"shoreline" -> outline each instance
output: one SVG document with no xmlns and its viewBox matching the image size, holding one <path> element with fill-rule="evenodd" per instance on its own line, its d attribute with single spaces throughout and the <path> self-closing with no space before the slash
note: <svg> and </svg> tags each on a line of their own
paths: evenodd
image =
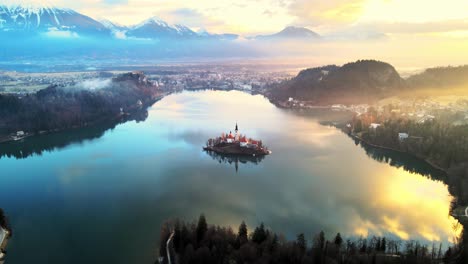
<svg viewBox="0 0 468 264">
<path fill-rule="evenodd" d="M 7 135 L 0 135 L 0 145 L 2 144 L 16 142 L 16 141 L 20 142 L 28 138 L 34 137 L 42 135 L 57 133 L 65 131 L 78 129 L 82 128 L 91 127 L 101 123 L 115 121 L 129 117 L 140 111 L 144 109 L 146 110 L 158 101 L 171 94 L 171 92 L 166 92 L 159 96 L 150 99 L 149 102 L 145 103 L 141 107 L 137 106 L 132 108 L 129 112 L 122 113 L 117 115 L 112 118 L 103 118 L 86 123 L 81 125 L 77 125 L 65 128 L 60 128 L 30 133 L 31 132 L 26 132 L 24 137 L 16 140 L 12 138 L 11 134 Z"/>
<path fill-rule="evenodd" d="M 429 165 L 435 169 L 444 172 L 446 175 L 448 172 L 448 170 L 443 168 L 427 159 L 419 156 L 410 152 L 408 152 L 393 148 L 374 144 L 367 141 L 352 133 L 345 133 L 347 134 L 352 138 L 358 140 L 363 143 L 369 146 L 376 148 L 393 151 L 401 153 L 408 154 L 427 163 Z"/>
</svg>

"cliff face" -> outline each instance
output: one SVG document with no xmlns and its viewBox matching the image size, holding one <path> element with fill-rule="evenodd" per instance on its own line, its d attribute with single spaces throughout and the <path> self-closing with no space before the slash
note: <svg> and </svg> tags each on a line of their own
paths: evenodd
<svg viewBox="0 0 468 264">
<path fill-rule="evenodd" d="M 91 90 L 78 87 L 67 87 L 51 86 L 34 94 L 27 95 L 21 98 L 13 95 L 0 95 L 0 134 L 5 134 L 21 130 L 29 132 L 36 132 L 46 130 L 57 130 L 88 125 L 104 120 L 108 120 L 119 116 L 121 107 L 126 113 L 140 107 L 139 100 L 143 104 L 148 104 L 162 93 L 148 81 L 143 73 L 129 73 L 118 76 L 110 81 L 108 86 L 100 89 Z"/>
<path fill-rule="evenodd" d="M 305 101 L 310 101 L 315 104 L 322 105 L 333 103 L 355 103 L 370 102 L 393 94 L 403 89 L 403 80 L 393 66 L 387 63 L 370 60 L 364 60 L 346 64 L 340 67 L 333 65 L 305 70 L 299 73 L 298 76 L 274 89 L 270 93 L 271 98 L 275 100 L 286 100 L 290 97 Z"/>
</svg>

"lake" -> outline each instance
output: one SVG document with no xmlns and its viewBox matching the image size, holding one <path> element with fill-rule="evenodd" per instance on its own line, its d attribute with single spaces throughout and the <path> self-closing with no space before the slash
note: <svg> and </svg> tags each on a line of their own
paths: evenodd
<svg viewBox="0 0 468 264">
<path fill-rule="evenodd" d="M 447 244 L 453 238 L 452 224 L 455 220 L 449 214 L 450 196 L 446 186 L 441 182 L 430 178 L 431 170 L 425 163 L 411 158 L 362 147 L 336 128 L 321 125 L 315 115 L 299 114 L 277 108 L 259 94 L 255 96 L 237 91 L 197 91 L 169 95 L 149 108 L 147 117 L 109 127 L 88 128 L 29 138 L 24 141 L 0 145 L 0 206 L 8 215 L 14 234 L 8 246 L 7 263 L 154 263 L 157 255 L 160 226 L 165 220 L 179 218 L 190 221 L 195 220 L 203 212 L 210 224 L 231 225 L 236 230 L 243 219 L 251 229 L 261 223 L 291 239 L 303 232 L 309 240 L 322 229 L 330 240 L 339 231 L 343 236 L 378 235 L 424 241 L 441 241 Z M 241 133 L 261 140 L 274 153 L 261 159 L 229 158 L 210 155 L 202 150 L 207 139 L 233 130 L 237 121 Z"/>
</svg>

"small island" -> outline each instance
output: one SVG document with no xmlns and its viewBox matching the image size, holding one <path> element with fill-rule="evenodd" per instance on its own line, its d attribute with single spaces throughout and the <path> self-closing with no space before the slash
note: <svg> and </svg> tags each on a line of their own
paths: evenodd
<svg viewBox="0 0 468 264">
<path fill-rule="evenodd" d="M 211 151 L 215 152 L 219 154 L 230 155 L 262 156 L 267 155 L 272 153 L 264 146 L 261 140 L 255 140 L 247 137 L 238 133 L 238 126 L 236 122 L 235 131 L 234 135 L 232 132 L 226 133 L 222 133 L 220 137 L 211 138 L 207 141 L 206 145 L 203 149 L 206 151 Z"/>
</svg>

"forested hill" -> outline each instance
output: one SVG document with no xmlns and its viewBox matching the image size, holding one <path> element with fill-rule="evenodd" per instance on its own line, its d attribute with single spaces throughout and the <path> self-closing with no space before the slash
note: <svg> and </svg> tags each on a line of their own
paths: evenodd
<svg viewBox="0 0 468 264">
<path fill-rule="evenodd" d="M 468 85 L 468 64 L 463 66 L 453 67 L 440 67 L 427 69 L 423 72 L 409 77 L 406 81 L 408 86 L 413 89 L 430 88 L 438 88 L 455 87 L 464 85 Z"/>
<path fill-rule="evenodd" d="M 143 73 L 136 72 L 123 74 L 105 82 L 103 87 L 91 89 L 85 88 L 79 85 L 68 87 L 62 87 L 55 85 L 49 87 L 36 93 L 23 96 L 0 94 L 0 137 L 16 131 L 24 131 L 28 133 L 36 133 L 42 131 L 52 131 L 85 126 L 106 120 L 115 119 L 125 113 L 131 112 L 142 106 L 150 103 L 163 93 L 158 88 L 148 81 Z"/>
<path fill-rule="evenodd" d="M 291 97 L 298 100 L 307 101 L 317 105 L 335 103 L 356 103 L 367 102 L 382 98 L 393 94 L 404 89 L 404 81 L 400 76 L 393 66 L 387 63 L 373 60 L 361 60 L 346 64 L 340 67 L 333 65 L 323 67 L 308 69 L 300 72 L 297 77 L 283 83 L 269 91 L 268 95 L 272 100 L 283 101 Z"/>
<path fill-rule="evenodd" d="M 402 79 L 393 66 L 387 63 L 373 60 L 362 60 L 346 64 L 340 67 L 333 65 L 303 70 L 296 77 L 270 88 L 265 94 L 274 102 L 284 102 L 290 98 L 302 101 L 307 101 L 312 105 L 348 104 L 371 103 L 377 100 L 392 96 L 411 96 L 421 94 L 426 95 L 430 92 L 436 95 L 451 95 L 455 94 L 468 95 L 468 65 L 455 67 L 440 67 L 428 69 L 421 73 Z"/>
</svg>

